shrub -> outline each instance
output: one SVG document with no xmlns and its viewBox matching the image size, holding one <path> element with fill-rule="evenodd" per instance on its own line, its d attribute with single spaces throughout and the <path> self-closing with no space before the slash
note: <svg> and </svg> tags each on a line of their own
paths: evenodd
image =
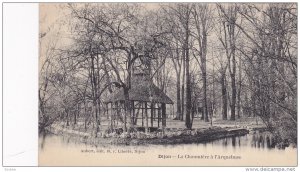
<svg viewBox="0 0 300 172">
<path fill-rule="evenodd" d="M 120 136 L 120 138 L 130 138 L 131 137 L 129 133 L 127 132 L 123 132 Z"/>
</svg>

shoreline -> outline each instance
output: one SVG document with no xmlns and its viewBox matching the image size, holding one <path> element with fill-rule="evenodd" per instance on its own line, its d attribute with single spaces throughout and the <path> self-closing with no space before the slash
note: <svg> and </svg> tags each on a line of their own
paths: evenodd
<svg viewBox="0 0 300 172">
<path fill-rule="evenodd" d="M 78 139 L 80 142 L 95 145 L 149 145 L 167 145 L 182 144 L 203 143 L 225 138 L 243 136 L 249 134 L 249 130 L 244 128 L 226 127 L 225 128 L 219 127 L 214 127 L 198 129 L 186 130 L 188 129 L 170 129 L 166 128 L 165 132 L 156 132 L 146 133 L 142 132 L 126 133 L 118 134 L 114 133 L 106 134 L 100 134 L 97 138 L 90 133 L 78 131 L 57 126 L 51 126 L 45 130 L 55 135 L 68 136 L 71 138 Z"/>
</svg>

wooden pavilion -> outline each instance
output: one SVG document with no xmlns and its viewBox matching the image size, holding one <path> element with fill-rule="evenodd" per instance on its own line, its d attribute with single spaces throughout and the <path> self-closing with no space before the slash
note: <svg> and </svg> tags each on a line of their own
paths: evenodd
<svg viewBox="0 0 300 172">
<path fill-rule="evenodd" d="M 169 104 L 173 105 L 173 101 L 160 89 L 151 81 L 149 74 L 141 73 L 134 73 L 131 78 L 131 88 L 129 91 L 129 98 L 131 107 L 130 113 L 126 115 L 130 115 L 130 117 L 126 116 L 125 118 L 124 104 L 125 100 L 123 90 L 122 88 L 118 90 L 113 94 L 108 99 L 104 101 L 107 107 L 107 115 L 109 116 L 111 128 L 114 129 L 122 127 L 124 124 L 124 119 L 129 119 L 126 124 L 127 126 L 132 125 L 137 128 L 140 128 L 145 131 L 152 131 L 153 129 L 164 128 L 166 127 L 166 117 L 167 119 L 166 110 L 166 105 Z M 127 125 L 129 121 L 129 125 Z"/>
</svg>

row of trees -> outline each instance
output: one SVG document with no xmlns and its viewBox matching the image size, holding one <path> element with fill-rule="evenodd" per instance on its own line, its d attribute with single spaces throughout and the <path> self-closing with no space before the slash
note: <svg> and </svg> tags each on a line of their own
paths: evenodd
<svg viewBox="0 0 300 172">
<path fill-rule="evenodd" d="M 101 122 L 101 116 L 105 110 L 102 100 L 117 88 L 124 89 L 125 105 L 125 113 L 130 113 L 131 109 L 128 92 L 131 86 L 130 80 L 134 68 L 140 67 L 151 71 L 151 77 L 157 85 L 171 96 L 176 103 L 176 120 L 184 120 L 187 128 L 192 129 L 195 111 L 199 109 L 203 111 L 202 119 L 207 122 L 211 121 L 213 116 L 221 116 L 225 120 L 234 120 L 243 116 L 259 116 L 271 131 L 278 134 L 282 137 L 296 140 L 297 112 L 296 107 L 297 97 L 297 11 L 296 4 L 221 4 L 180 3 L 158 4 L 149 10 L 147 4 L 127 3 L 109 3 L 105 4 L 65 4 L 58 7 L 66 12 L 62 22 L 64 33 L 58 32 L 60 38 L 62 34 L 70 39 L 68 46 L 58 45 L 59 39 L 48 41 L 42 45 L 47 51 L 41 55 L 42 61 L 40 76 L 40 120 L 42 128 L 58 118 L 65 119 L 69 122 L 71 117 L 76 121 L 79 116 L 83 117 L 85 126 L 92 123 L 98 133 Z M 46 32 L 40 35 L 41 41 L 47 36 Z M 128 127 L 124 122 L 124 130 Z"/>
</svg>

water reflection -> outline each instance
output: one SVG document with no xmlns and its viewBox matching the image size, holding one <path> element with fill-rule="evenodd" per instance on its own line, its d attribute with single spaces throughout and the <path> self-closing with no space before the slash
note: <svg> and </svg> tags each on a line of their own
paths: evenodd
<svg viewBox="0 0 300 172">
<path fill-rule="evenodd" d="M 235 147 L 236 145 L 236 137 L 232 137 L 232 146 Z"/>
<path fill-rule="evenodd" d="M 230 137 L 203 143 L 199 143 L 189 144 L 192 145 L 201 145 L 201 147 L 206 148 L 207 146 L 212 147 L 214 147 L 233 148 L 233 149 L 238 148 L 249 147 L 257 149 L 270 149 L 275 147 L 274 137 L 273 137 L 271 133 L 267 132 L 255 132 L 242 136 Z M 46 143 L 48 142 L 52 144 L 55 143 L 59 146 L 67 147 L 71 146 L 78 147 L 83 147 L 81 146 L 88 147 L 92 147 L 96 148 L 101 147 L 110 147 L 113 145 L 88 145 L 86 141 L 87 140 L 85 140 L 81 138 L 77 138 L 66 136 L 58 136 L 56 135 L 43 133 L 39 137 L 40 147 L 42 151 L 46 146 L 47 148 Z"/>
<path fill-rule="evenodd" d="M 270 149 L 275 148 L 275 140 L 272 134 L 268 132 L 260 132 L 256 131 L 256 132 L 251 133 L 244 136 L 240 136 L 232 137 L 225 138 L 209 142 L 207 144 L 215 145 L 217 146 L 221 146 L 225 148 L 228 147 L 232 148 L 243 147 L 250 147 L 264 149 Z"/>
<path fill-rule="evenodd" d="M 263 148 L 273 148 L 275 147 L 275 143 L 274 139 L 275 140 L 272 134 L 268 132 L 255 132 L 252 134 L 252 138 L 251 145 L 252 147 Z"/>
<path fill-rule="evenodd" d="M 179 155 L 205 155 L 209 156 L 222 155 L 234 155 L 243 157 L 241 158 L 238 163 L 234 159 L 230 160 L 226 160 L 226 165 L 231 166 L 242 165 L 246 166 L 257 165 L 267 165 L 272 166 L 281 164 L 283 166 L 296 164 L 297 154 L 297 149 L 290 148 L 282 149 L 272 149 L 274 146 L 274 138 L 269 134 L 254 132 L 247 135 L 239 137 L 230 137 L 204 143 L 183 144 L 169 145 L 112 145 L 108 144 L 102 145 L 93 145 L 85 143 L 83 138 L 69 137 L 64 137 L 51 134 L 39 135 L 39 165 L 55 165 L 53 166 L 67 165 L 72 166 L 80 164 L 93 165 L 118 165 L 131 165 L 123 163 L 124 159 L 133 159 L 137 157 L 138 161 L 132 161 L 132 165 L 137 165 L 133 162 L 137 162 L 141 165 L 156 165 L 161 163 L 161 159 L 156 159 L 157 155 L 163 154 L 176 156 Z M 133 151 L 138 150 L 146 152 L 146 154 L 105 154 L 105 156 L 101 156 L 102 154 L 96 151 L 101 151 L 112 150 L 129 150 Z M 208 160 L 200 159 L 198 165 L 204 164 L 213 166 L 223 164 L 225 160 L 219 159 Z M 187 160 L 183 162 L 191 163 L 187 165 L 195 165 L 193 160 Z M 97 153 L 82 153 L 82 150 L 90 150 Z M 170 159 L 170 162 L 177 164 L 182 161 Z M 150 159 L 155 161 L 149 161 L 149 157 L 153 157 Z M 103 162 L 110 163 L 112 164 L 106 164 Z"/>
<path fill-rule="evenodd" d="M 43 149 L 44 149 L 46 137 L 47 134 L 44 132 L 42 133 L 41 133 L 39 137 L 40 137 L 39 141 L 40 139 L 40 144 L 39 144 L 42 150 Z"/>
</svg>

